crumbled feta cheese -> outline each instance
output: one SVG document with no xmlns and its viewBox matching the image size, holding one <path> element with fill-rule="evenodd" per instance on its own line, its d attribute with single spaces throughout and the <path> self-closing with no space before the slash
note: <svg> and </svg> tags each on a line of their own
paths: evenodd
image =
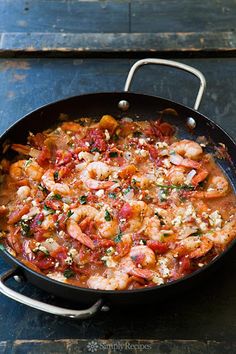
<svg viewBox="0 0 236 354">
<path fill-rule="evenodd" d="M 168 145 L 166 142 L 156 142 L 155 146 L 156 144 L 156 148 L 157 147 L 161 149 L 161 148 L 165 148 L 169 146 Z"/>
<path fill-rule="evenodd" d="M 117 262 L 114 261 L 111 256 L 104 256 L 100 259 L 105 262 L 105 263 L 108 268 L 115 268 L 117 266 Z"/>
<path fill-rule="evenodd" d="M 172 225 L 176 226 L 174 227 L 179 227 L 182 223 L 182 217 L 179 215 L 172 220 Z"/>
<path fill-rule="evenodd" d="M 209 215 L 209 219 L 210 225 L 216 228 L 221 228 L 222 226 L 222 219 L 221 215 L 218 210 L 216 210 Z"/>
<path fill-rule="evenodd" d="M 105 133 L 104 131 L 105 135 L 106 142 L 107 141 L 111 140 L 110 139 L 110 135 L 107 129 L 105 129 Z"/>
<path fill-rule="evenodd" d="M 102 189 L 98 190 L 95 194 L 97 195 L 95 196 L 102 197 L 104 195 L 104 191 L 105 190 Z"/>
<path fill-rule="evenodd" d="M 164 282 L 163 278 L 162 278 L 159 276 L 155 274 L 152 279 L 152 280 L 155 284 L 160 285 L 164 284 Z"/>
<path fill-rule="evenodd" d="M 54 272 L 52 273 L 48 273 L 47 276 L 52 279 L 62 282 L 65 282 L 66 280 L 66 279 L 62 273 L 58 272 Z"/>
<path fill-rule="evenodd" d="M 166 278 L 170 275 L 170 271 L 167 265 L 168 259 L 164 257 L 160 257 L 158 261 L 159 271 L 160 272 L 162 277 L 165 278 Z"/>
<path fill-rule="evenodd" d="M 139 140 L 139 144 L 141 145 L 145 145 L 146 143 L 145 139 L 141 138 Z"/>
</svg>

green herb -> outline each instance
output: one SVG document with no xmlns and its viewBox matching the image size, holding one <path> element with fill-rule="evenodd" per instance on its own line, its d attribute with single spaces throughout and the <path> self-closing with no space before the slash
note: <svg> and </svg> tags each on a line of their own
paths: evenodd
<svg viewBox="0 0 236 354">
<path fill-rule="evenodd" d="M 54 194 L 52 197 L 52 199 L 61 200 L 62 198 L 63 197 L 59 194 Z"/>
<path fill-rule="evenodd" d="M 37 222 L 37 225 L 41 225 L 42 223 L 41 219 L 40 221 L 39 219 Z"/>
<path fill-rule="evenodd" d="M 58 171 L 55 171 L 54 174 L 54 180 L 58 180 L 59 175 Z"/>
<path fill-rule="evenodd" d="M 127 189 L 123 190 L 123 194 L 125 194 L 125 195 L 131 191 L 133 189 L 132 186 L 128 186 Z"/>
<path fill-rule="evenodd" d="M 5 249 L 4 245 L 0 244 L 0 250 L 4 251 Z"/>
<path fill-rule="evenodd" d="M 117 236 L 114 238 L 114 242 L 119 243 L 121 241 L 122 237 L 122 233 L 120 231 Z"/>
<path fill-rule="evenodd" d="M 162 189 L 168 190 L 169 189 L 185 190 L 194 190 L 194 187 L 189 185 L 163 185 L 157 184 L 157 188 L 158 187 Z"/>
<path fill-rule="evenodd" d="M 135 131 L 133 134 L 133 137 L 138 138 L 143 134 L 139 131 Z"/>
<path fill-rule="evenodd" d="M 90 151 L 91 152 L 100 152 L 100 151 L 97 147 L 93 147 Z"/>
<path fill-rule="evenodd" d="M 20 223 L 21 231 L 22 235 L 26 237 L 30 237 L 31 235 L 30 225 L 23 220 L 21 220 Z"/>
<path fill-rule="evenodd" d="M 144 246 L 145 244 L 146 246 L 147 240 L 143 239 L 140 240 Z"/>
<path fill-rule="evenodd" d="M 38 188 L 39 190 L 45 193 L 47 192 L 47 189 L 40 184 L 39 183 Z"/>
<path fill-rule="evenodd" d="M 161 202 L 167 201 L 166 200 L 169 193 L 169 189 L 161 189 L 158 193 L 158 197 L 160 201 Z"/>
<path fill-rule="evenodd" d="M 25 167 L 26 167 L 30 164 L 32 163 L 32 159 L 31 158 L 25 162 Z"/>
<path fill-rule="evenodd" d="M 109 157 L 112 158 L 118 157 L 118 152 L 112 151 L 114 152 L 111 152 L 109 153 Z"/>
<path fill-rule="evenodd" d="M 116 199 L 117 196 L 116 193 L 108 193 L 108 197 L 112 199 Z"/>
<path fill-rule="evenodd" d="M 116 134 L 113 135 L 113 139 L 116 143 L 119 139 L 119 136 Z"/>
<path fill-rule="evenodd" d="M 137 182 L 137 180 L 133 178 L 131 181 L 133 185 L 134 183 L 134 186 Z"/>
<path fill-rule="evenodd" d="M 70 209 L 67 214 L 67 218 L 70 218 L 74 213 L 74 211 L 73 213 Z"/>
<path fill-rule="evenodd" d="M 68 278 L 67 279 L 72 277 L 76 275 L 75 274 L 74 271 L 70 269 L 66 269 L 64 272 L 64 277 Z"/>
<path fill-rule="evenodd" d="M 87 203 L 87 196 L 83 195 L 84 196 L 80 196 L 79 199 L 80 204 L 83 205 Z"/>
<path fill-rule="evenodd" d="M 197 230 L 197 231 L 191 234 L 191 236 L 201 236 L 202 234 L 203 233 L 199 230 Z"/>
<path fill-rule="evenodd" d="M 104 217 L 106 221 L 111 221 L 112 219 L 112 217 L 108 210 L 105 210 L 105 214 Z"/>
<path fill-rule="evenodd" d="M 46 205 L 45 203 L 43 209 L 49 212 L 51 213 L 49 214 L 54 214 L 55 212 L 56 211 Z"/>
</svg>

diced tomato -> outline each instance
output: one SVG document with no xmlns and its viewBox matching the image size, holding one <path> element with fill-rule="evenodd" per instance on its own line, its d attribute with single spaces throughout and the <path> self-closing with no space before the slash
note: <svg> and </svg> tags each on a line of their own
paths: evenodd
<svg viewBox="0 0 236 354">
<path fill-rule="evenodd" d="M 59 180 L 68 176 L 74 168 L 75 166 L 75 165 L 74 161 L 72 161 L 70 162 L 64 166 L 60 166 L 60 168 L 58 172 L 58 178 Z"/>
<path fill-rule="evenodd" d="M 113 240 L 103 239 L 97 239 L 95 242 L 96 247 L 108 248 L 111 247 L 115 246 L 116 244 Z"/>
<path fill-rule="evenodd" d="M 31 145 L 37 148 L 42 149 L 43 145 L 44 147 L 44 142 L 46 138 L 46 135 L 42 133 L 38 133 L 35 135 L 30 135 L 28 139 Z"/>
<path fill-rule="evenodd" d="M 66 229 L 66 221 L 68 218 L 66 214 L 61 214 L 58 219 L 57 221 L 59 229 L 65 231 Z"/>
<path fill-rule="evenodd" d="M 8 235 L 7 233 L 7 241 L 10 247 L 18 254 L 20 254 L 22 251 L 22 245 L 21 236 L 19 232 L 19 228 L 16 229 L 16 230 L 12 227 L 9 228 L 10 231 Z"/>
<path fill-rule="evenodd" d="M 133 213 L 132 207 L 129 203 L 125 203 L 122 207 L 120 211 L 119 212 L 119 218 L 122 219 L 130 219 L 132 217 Z"/>
<path fill-rule="evenodd" d="M 153 145 L 149 145 L 148 147 L 150 155 L 153 160 L 156 160 L 158 157 L 158 151 Z"/>
<path fill-rule="evenodd" d="M 51 268 L 54 267 L 55 263 L 52 257 L 45 257 L 41 259 L 36 259 L 32 261 L 35 265 L 41 269 L 46 270 Z"/>
<path fill-rule="evenodd" d="M 45 201 L 45 205 L 49 208 L 54 210 L 58 210 L 62 208 L 63 204 L 62 201 L 54 199 L 49 199 Z"/>
<path fill-rule="evenodd" d="M 42 213 L 38 213 L 40 214 L 37 214 L 34 218 L 31 223 L 30 228 L 33 232 L 37 231 L 40 227 L 41 224 L 44 219 L 44 214 Z"/>
<path fill-rule="evenodd" d="M 168 123 L 164 122 L 159 125 L 159 129 L 164 136 L 172 136 L 174 134 L 175 130 L 173 126 Z"/>
<path fill-rule="evenodd" d="M 47 146 L 43 146 L 41 151 L 40 151 L 39 155 L 37 159 L 38 164 L 43 167 L 47 166 L 48 162 L 49 163 L 51 156 L 51 154 L 49 148 Z"/>
<path fill-rule="evenodd" d="M 27 205 L 25 205 L 18 209 L 13 211 L 9 216 L 8 220 L 8 224 L 14 224 L 20 220 L 22 216 L 28 213 L 30 209 L 29 205 L 25 204 Z"/>
<path fill-rule="evenodd" d="M 179 277 L 187 274 L 190 273 L 191 269 L 191 262 L 188 256 L 184 256 L 179 259 L 179 267 L 177 271 L 177 272 L 179 275 Z"/>
<path fill-rule="evenodd" d="M 61 150 L 57 150 L 56 153 L 56 165 L 59 166 L 67 164 L 70 162 L 71 162 L 72 158 L 72 153 L 69 151 Z"/>
<path fill-rule="evenodd" d="M 168 244 L 166 243 L 154 240 L 148 240 L 147 242 L 147 246 L 159 254 L 162 254 L 167 252 L 169 248 Z"/>
<path fill-rule="evenodd" d="M 94 128 L 96 129 L 90 129 L 88 133 L 87 140 L 90 144 L 90 149 L 93 148 L 95 148 L 102 152 L 106 151 L 107 147 L 107 145 L 104 132 L 100 129 L 98 128 Z"/>
</svg>

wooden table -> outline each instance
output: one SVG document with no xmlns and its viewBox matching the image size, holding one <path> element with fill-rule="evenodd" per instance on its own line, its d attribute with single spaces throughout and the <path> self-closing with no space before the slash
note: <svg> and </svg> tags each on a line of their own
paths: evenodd
<svg viewBox="0 0 236 354">
<path fill-rule="evenodd" d="M 122 91 L 129 67 L 137 58 L 160 57 L 175 59 L 200 69 L 206 77 L 207 88 L 200 110 L 222 126 L 232 137 L 236 139 L 236 102 L 236 62 L 235 58 L 236 38 L 235 34 L 236 12 L 236 2 L 232 0 L 218 1 L 164 1 L 160 0 L 134 1 L 78 1 L 0 0 L 0 78 L 0 133 L 25 114 L 43 104 L 69 96 L 89 92 Z M 236 261 L 233 255 L 226 259 L 223 267 L 201 288 L 193 290 L 171 301 L 123 311 L 113 308 L 107 313 L 100 313 L 94 318 L 82 321 L 60 318 L 28 308 L 0 295 L 0 353 L 89 353 L 89 349 L 98 349 L 96 353 L 176 353 L 236 353 L 235 331 L 236 327 Z M 160 67 L 150 66 L 139 70 L 131 90 L 170 98 L 186 105 L 193 106 L 199 82 L 185 73 Z M 15 289 L 33 297 L 56 304 L 61 301 L 27 284 L 21 284 L 11 281 L 10 285 Z M 1 272 L 10 268 L 0 259 Z M 92 348 L 91 340 L 96 342 Z"/>
</svg>

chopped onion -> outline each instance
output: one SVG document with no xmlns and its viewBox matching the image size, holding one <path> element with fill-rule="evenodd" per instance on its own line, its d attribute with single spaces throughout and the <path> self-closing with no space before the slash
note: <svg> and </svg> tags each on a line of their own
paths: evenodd
<svg viewBox="0 0 236 354">
<path fill-rule="evenodd" d="M 177 165 L 181 165 L 181 164 L 183 160 L 183 159 L 180 155 L 176 154 L 171 154 L 173 155 L 170 155 L 169 159 L 172 164 Z"/>
<path fill-rule="evenodd" d="M 192 178 L 196 175 L 196 171 L 194 170 L 192 170 L 187 174 L 185 182 L 187 184 L 191 184 Z"/>
</svg>

